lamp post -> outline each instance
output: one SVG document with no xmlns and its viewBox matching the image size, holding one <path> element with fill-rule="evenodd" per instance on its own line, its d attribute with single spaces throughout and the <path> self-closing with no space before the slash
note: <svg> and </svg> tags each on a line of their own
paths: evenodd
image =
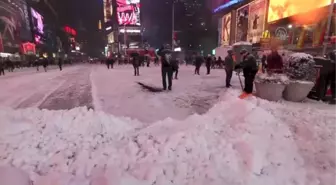
<svg viewBox="0 0 336 185">
<path fill-rule="evenodd" d="M 336 1 L 332 0 L 331 1 L 331 3 L 329 7 L 329 12 L 327 26 L 325 35 L 324 40 L 323 47 L 322 56 L 325 56 L 327 49 L 328 44 L 328 40 L 330 36 L 329 35 L 331 25 L 332 15 L 333 17 L 334 2 Z"/>
<path fill-rule="evenodd" d="M 172 51 L 174 51 L 174 39 L 175 25 L 175 14 L 174 16 L 175 12 L 175 0 L 173 0 L 172 5 Z"/>
</svg>

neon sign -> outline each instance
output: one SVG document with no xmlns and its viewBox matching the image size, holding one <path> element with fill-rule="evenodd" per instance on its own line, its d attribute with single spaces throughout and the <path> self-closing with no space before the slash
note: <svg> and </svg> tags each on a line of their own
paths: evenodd
<svg viewBox="0 0 336 185">
<path fill-rule="evenodd" d="M 65 32 L 73 36 L 76 36 L 77 34 L 76 30 L 68 26 L 65 26 L 64 29 Z"/>
<path fill-rule="evenodd" d="M 213 10 L 213 13 L 216 13 L 226 8 L 228 8 L 234 5 L 244 1 L 245 0 L 231 0 L 221 5 Z"/>
</svg>

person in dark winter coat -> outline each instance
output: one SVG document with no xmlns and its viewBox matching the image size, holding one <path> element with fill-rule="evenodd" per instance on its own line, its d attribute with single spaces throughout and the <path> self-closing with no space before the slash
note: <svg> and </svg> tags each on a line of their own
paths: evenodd
<svg viewBox="0 0 336 185">
<path fill-rule="evenodd" d="M 110 69 L 110 68 L 113 69 L 114 65 L 114 59 L 111 57 L 109 57 L 106 61 L 107 68 Z"/>
<path fill-rule="evenodd" d="M 276 49 L 273 49 L 271 53 L 267 56 L 267 63 L 266 68 L 268 72 L 278 73 L 282 73 L 283 71 L 283 60 L 281 56 L 277 51 Z"/>
<path fill-rule="evenodd" d="M 243 59 L 241 63 L 236 66 L 236 69 L 240 69 L 239 68 L 243 69 L 243 72 L 245 80 L 245 85 L 243 94 L 239 97 L 242 98 L 244 98 L 251 94 L 253 91 L 253 83 L 256 75 L 258 71 L 257 62 L 254 56 L 248 52 L 246 51 L 248 50 L 243 49 L 240 54 L 243 56 Z"/>
<path fill-rule="evenodd" d="M 206 65 L 207 71 L 207 75 L 209 75 L 211 70 L 212 58 L 210 54 L 206 59 Z"/>
<path fill-rule="evenodd" d="M 179 59 L 173 59 L 172 62 L 173 72 L 175 72 L 175 79 L 178 79 L 179 65 Z"/>
<path fill-rule="evenodd" d="M 195 74 L 200 75 L 200 68 L 204 60 L 204 58 L 198 54 L 198 56 L 196 56 L 195 61 Z"/>
<path fill-rule="evenodd" d="M 7 60 L 6 59 L 5 64 L 9 72 L 13 72 L 14 70 L 14 64 L 8 57 Z"/>
<path fill-rule="evenodd" d="M 221 57 L 219 55 L 217 62 L 216 60 L 216 64 L 217 68 L 221 68 L 221 67 L 223 63 L 223 61 Z"/>
<path fill-rule="evenodd" d="M 0 76 L 3 75 L 5 75 L 5 66 L 3 62 L 1 60 L 0 63 Z"/>
<path fill-rule="evenodd" d="M 158 52 L 158 54 L 161 58 L 161 69 L 162 79 L 163 89 L 166 90 L 167 88 L 167 84 L 166 79 L 168 76 L 168 90 L 172 90 L 172 80 L 173 74 L 172 57 L 172 51 L 167 48 L 163 47 L 161 47 L 161 48 Z"/>
<path fill-rule="evenodd" d="M 60 57 L 58 60 L 58 64 L 60 71 L 62 71 L 63 61 Z"/>
<path fill-rule="evenodd" d="M 37 59 L 35 60 L 33 65 L 35 66 L 37 71 L 39 71 L 40 62 L 41 61 Z"/>
<path fill-rule="evenodd" d="M 132 53 L 131 56 L 132 63 L 134 70 L 134 76 L 140 76 L 139 72 L 140 60 L 140 55 L 137 53 Z"/>
<path fill-rule="evenodd" d="M 228 54 L 225 59 L 224 61 L 224 65 L 226 73 L 226 86 L 227 88 L 231 87 L 231 80 L 234 68 L 234 67 L 233 51 L 232 50 L 228 50 Z"/>
<path fill-rule="evenodd" d="M 43 67 L 45 71 L 46 72 L 47 72 L 48 60 L 49 59 L 45 58 L 41 60 L 43 62 L 41 62 Z"/>
</svg>

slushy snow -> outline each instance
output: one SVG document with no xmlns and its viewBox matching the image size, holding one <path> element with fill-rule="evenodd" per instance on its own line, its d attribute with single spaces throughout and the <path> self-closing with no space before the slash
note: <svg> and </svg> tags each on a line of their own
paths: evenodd
<svg viewBox="0 0 336 185">
<path fill-rule="evenodd" d="M 85 108 L 77 108 L 67 111 L 50 111 L 31 108 L 20 110 L 0 109 L 0 164 L 4 166 L 12 166 L 23 170 L 28 173 L 34 185 L 151 185 L 303 185 L 331 185 L 335 183 L 335 118 L 334 109 L 324 104 L 313 102 L 307 102 L 303 104 L 291 103 L 273 103 L 253 97 L 246 100 L 237 99 L 239 92 L 234 90 L 228 90 L 221 95 L 221 101 L 217 104 L 204 115 L 193 115 L 182 121 L 177 121 L 170 118 L 148 125 L 128 118 L 120 118 L 103 112 L 89 110 Z"/>
</svg>

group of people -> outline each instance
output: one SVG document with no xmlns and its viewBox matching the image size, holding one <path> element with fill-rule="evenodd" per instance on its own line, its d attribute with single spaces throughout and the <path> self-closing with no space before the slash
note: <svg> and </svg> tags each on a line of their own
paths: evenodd
<svg viewBox="0 0 336 185">
<path fill-rule="evenodd" d="M 13 72 L 15 68 L 30 67 L 35 67 L 37 72 L 38 71 L 40 70 L 40 66 L 42 66 L 45 72 L 47 72 L 48 67 L 51 63 L 52 64 L 56 63 L 59 68 L 60 72 L 61 71 L 63 70 L 64 60 L 61 58 L 51 61 L 50 59 L 44 58 L 38 58 L 27 63 L 26 64 L 28 65 L 22 65 L 19 61 L 18 63 L 20 64 L 16 65 L 16 62 L 11 61 L 9 58 L 4 59 L 6 60 L 0 61 L 0 76 L 4 76 L 5 75 L 5 71 L 7 68 L 8 72 Z"/>
<path fill-rule="evenodd" d="M 226 72 L 226 86 L 227 88 L 231 87 L 231 82 L 233 71 L 242 71 L 244 78 L 244 86 L 243 93 L 238 97 L 242 99 L 252 94 L 253 90 L 253 85 L 255 77 L 259 69 L 256 57 L 245 49 L 240 50 L 240 55 L 242 56 L 242 60 L 239 64 L 235 65 L 234 57 L 233 51 L 230 49 L 224 61 L 225 70 Z M 279 53 L 274 48 L 269 56 L 263 55 L 262 59 L 263 69 L 274 73 L 283 73 L 283 60 Z"/>
</svg>

